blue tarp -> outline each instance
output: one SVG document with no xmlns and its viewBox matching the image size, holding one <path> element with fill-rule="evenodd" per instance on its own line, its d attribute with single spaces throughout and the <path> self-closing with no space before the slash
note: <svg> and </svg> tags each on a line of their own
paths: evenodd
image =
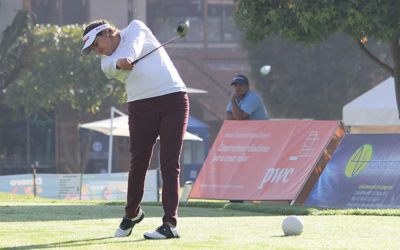
<svg viewBox="0 0 400 250">
<path fill-rule="evenodd" d="M 194 181 L 197 177 L 198 173 L 199 173 L 204 161 L 208 155 L 209 147 L 209 126 L 197 119 L 192 116 L 189 116 L 187 131 L 198 136 L 204 140 L 201 142 L 184 142 L 192 144 L 191 150 L 191 157 L 194 162 L 184 164 L 184 181 Z M 198 147 L 203 147 L 204 151 L 204 156 L 203 154 L 202 159 L 198 159 L 199 155 L 197 151 L 198 151 Z M 184 154 L 188 154 L 185 151 Z"/>
<path fill-rule="evenodd" d="M 209 148 L 209 126 L 206 124 L 195 118 L 194 117 L 189 115 L 189 119 L 188 124 L 187 131 L 196 135 L 202 138 L 204 143 L 205 151 L 205 157 L 207 156 Z"/>
</svg>

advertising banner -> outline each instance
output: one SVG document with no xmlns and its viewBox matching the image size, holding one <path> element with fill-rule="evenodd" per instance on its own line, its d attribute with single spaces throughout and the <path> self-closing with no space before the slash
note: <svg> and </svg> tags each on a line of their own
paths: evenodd
<svg viewBox="0 0 400 250">
<path fill-rule="evenodd" d="M 34 191 L 33 174 L 23 174 L 21 175 L 12 175 L 0 176 L 0 192 L 18 194 L 23 195 L 34 196 Z M 37 196 L 47 198 L 57 199 L 58 195 L 58 191 L 59 181 L 56 177 L 58 175 L 52 174 L 37 174 L 35 179 L 36 187 L 36 192 Z"/>
<path fill-rule="evenodd" d="M 373 209 L 390 208 L 400 208 L 400 134 L 346 134 L 330 161 L 312 190 L 305 204 L 307 206 L 312 206 L 332 208 L 369 208 Z"/>
<path fill-rule="evenodd" d="M 114 173 L 110 175 L 108 174 L 87 174 L 83 175 L 82 192 L 81 200 L 94 200 L 98 199 L 109 200 L 126 200 L 127 195 L 128 177 L 128 173 Z M 142 201 L 159 201 L 158 178 L 158 169 L 152 169 L 147 171 L 145 182 L 145 191 L 143 196 Z"/>
<path fill-rule="evenodd" d="M 128 173 L 123 173 L 101 174 L 85 174 L 81 176 L 81 174 L 37 174 L 35 179 L 36 185 L 36 193 L 38 197 L 54 199 L 79 200 L 126 200 L 127 190 Z M 0 176 L 0 192 L 34 196 L 33 174 L 24 174 L 22 175 L 14 175 Z M 145 181 L 145 190 L 142 201 L 159 201 L 159 184 L 158 186 L 159 173 L 158 169 L 148 170 Z M 79 189 L 82 189 L 81 194 Z"/>
<path fill-rule="evenodd" d="M 267 121 L 225 121 L 212 147 L 190 194 L 190 198 L 208 199 L 247 200 L 295 200 L 320 159 L 325 156 L 325 150 L 340 125 L 340 121 L 288 120 L 271 120 Z"/>
</svg>

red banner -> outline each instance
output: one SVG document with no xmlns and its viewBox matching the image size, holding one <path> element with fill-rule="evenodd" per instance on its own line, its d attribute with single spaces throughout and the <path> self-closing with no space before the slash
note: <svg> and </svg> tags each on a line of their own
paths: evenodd
<svg viewBox="0 0 400 250">
<path fill-rule="evenodd" d="M 271 120 L 267 121 L 225 121 L 212 147 L 191 191 L 190 198 L 234 200 L 294 200 L 298 195 L 334 134 L 340 125 L 339 121 L 289 120 Z"/>
</svg>

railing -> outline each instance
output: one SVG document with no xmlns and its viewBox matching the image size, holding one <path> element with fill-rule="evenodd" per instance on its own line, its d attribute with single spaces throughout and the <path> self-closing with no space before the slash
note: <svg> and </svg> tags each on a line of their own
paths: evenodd
<svg viewBox="0 0 400 250">
<path fill-rule="evenodd" d="M 54 173 L 56 169 L 56 166 L 55 161 L 41 160 L 41 159 L 33 161 L 31 164 L 28 164 L 26 160 L 19 157 L 6 157 L 2 159 L 0 159 L 0 175 L 21 174 L 28 173 L 32 173 L 32 170 L 34 166 L 37 170 L 37 172 L 44 173 Z"/>
</svg>

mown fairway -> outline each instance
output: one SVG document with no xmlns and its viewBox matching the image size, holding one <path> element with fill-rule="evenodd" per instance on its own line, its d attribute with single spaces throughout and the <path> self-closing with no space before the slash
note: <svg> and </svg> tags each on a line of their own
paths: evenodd
<svg viewBox="0 0 400 250">
<path fill-rule="evenodd" d="M 181 205 L 179 212 L 180 216 L 179 225 L 180 239 L 151 241 L 143 239 L 142 234 L 147 231 L 152 231 L 161 224 L 162 206 L 157 203 L 150 203 L 143 205 L 146 215 L 144 221 L 136 226 L 131 236 L 126 238 L 113 238 L 113 234 L 118 226 L 124 211 L 124 202 L 78 201 L 69 202 L 19 196 L 0 193 L 0 247 L 14 249 L 42 249 L 57 248 L 80 249 L 197 249 L 340 249 L 400 249 L 400 232 L 399 228 L 400 218 L 398 210 L 333 210 L 260 204 L 231 204 L 227 202 L 190 202 Z M 281 223 L 286 214 L 299 214 L 305 225 L 305 232 L 299 236 L 284 237 L 281 228 Z"/>
</svg>

